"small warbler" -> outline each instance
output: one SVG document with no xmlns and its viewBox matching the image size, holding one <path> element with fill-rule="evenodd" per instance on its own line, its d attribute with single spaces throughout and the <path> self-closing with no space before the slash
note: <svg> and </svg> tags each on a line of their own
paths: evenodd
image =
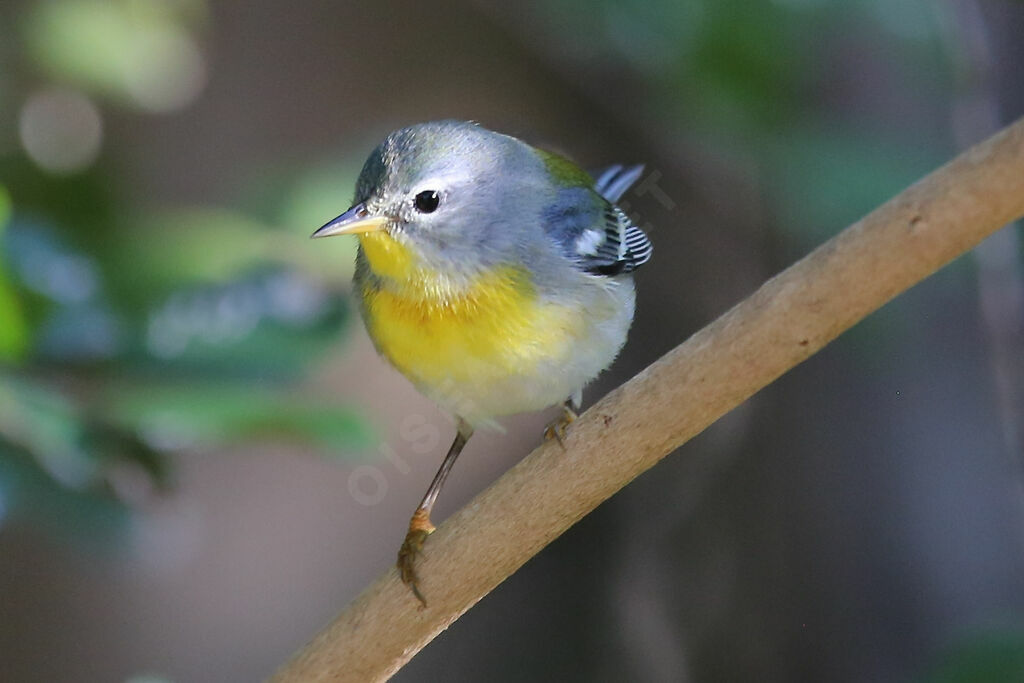
<svg viewBox="0 0 1024 683">
<path fill-rule="evenodd" d="M 357 181 L 354 206 L 316 231 L 313 238 L 356 233 L 360 241 L 354 279 L 366 328 L 378 352 L 425 394 L 456 416 L 457 436 L 411 520 L 398 556 L 399 575 L 423 604 L 414 563 L 433 527 L 429 514 L 455 461 L 475 429 L 500 416 L 539 409 L 562 402 L 563 413 L 544 434 L 561 440 L 580 407 L 583 386 L 610 365 L 625 341 L 634 313 L 634 287 L 631 272 L 651 257 L 652 243 L 615 203 L 639 177 L 644 167 L 616 165 L 592 176 L 571 161 L 469 122 L 443 121 L 416 125 L 393 132 L 370 154 Z"/>
</svg>

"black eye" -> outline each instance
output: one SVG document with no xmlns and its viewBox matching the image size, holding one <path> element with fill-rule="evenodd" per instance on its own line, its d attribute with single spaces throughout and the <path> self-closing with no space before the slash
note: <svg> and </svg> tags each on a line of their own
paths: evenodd
<svg viewBox="0 0 1024 683">
<path fill-rule="evenodd" d="M 417 194 L 414 199 L 415 208 L 422 213 L 431 213 L 438 208 L 440 201 L 440 197 L 437 191 L 427 190 Z"/>
</svg>

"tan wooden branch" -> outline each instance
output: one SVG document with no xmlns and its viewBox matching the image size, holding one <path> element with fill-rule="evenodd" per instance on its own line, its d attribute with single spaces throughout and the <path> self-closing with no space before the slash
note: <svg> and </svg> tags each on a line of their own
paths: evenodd
<svg viewBox="0 0 1024 683">
<path fill-rule="evenodd" d="M 276 674 L 274 681 L 377 681 L 387 679 L 439 633 L 541 549 L 642 472 L 874 310 L 980 242 L 983 238 L 1024 214 L 1024 118 L 918 182 L 763 285 L 757 292 L 598 402 L 572 426 L 563 451 L 556 443 L 542 445 L 447 521 L 428 539 L 419 569 L 428 606 L 423 610 L 392 568 L 379 577 L 323 631 Z"/>
</svg>

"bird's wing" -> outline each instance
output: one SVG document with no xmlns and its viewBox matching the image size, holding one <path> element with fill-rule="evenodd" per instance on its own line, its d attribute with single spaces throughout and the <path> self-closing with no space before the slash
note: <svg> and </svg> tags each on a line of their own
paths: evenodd
<svg viewBox="0 0 1024 683">
<path fill-rule="evenodd" d="M 584 229 L 574 243 L 575 254 L 586 271 L 596 274 L 607 275 L 615 275 L 624 272 L 631 272 L 649 260 L 652 254 L 652 244 L 644 232 L 631 221 L 624 211 L 613 204 L 606 202 L 600 221 Z"/>
<path fill-rule="evenodd" d="M 652 245 L 644 232 L 615 203 L 641 175 L 644 167 L 615 165 L 594 174 L 595 180 L 592 187 L 567 187 L 559 191 L 554 201 L 544 211 L 543 218 L 546 231 L 559 243 L 566 255 L 577 263 L 581 269 L 593 274 L 609 276 L 632 271 L 650 259 L 652 252 Z"/>
<path fill-rule="evenodd" d="M 625 193 L 639 178 L 643 174 L 644 165 L 625 166 L 621 164 L 616 164 L 600 170 L 592 174 L 595 179 L 594 188 L 596 192 L 612 203 L 618 202 Z"/>
</svg>

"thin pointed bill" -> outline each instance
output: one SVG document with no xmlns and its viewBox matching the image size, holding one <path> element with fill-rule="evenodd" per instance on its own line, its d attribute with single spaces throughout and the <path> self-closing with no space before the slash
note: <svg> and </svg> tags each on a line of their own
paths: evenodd
<svg viewBox="0 0 1024 683">
<path fill-rule="evenodd" d="M 389 219 L 384 216 L 370 216 L 363 203 L 359 203 L 354 206 L 344 213 L 324 225 L 311 235 L 312 239 L 340 235 L 359 234 L 383 230 Z"/>
</svg>

